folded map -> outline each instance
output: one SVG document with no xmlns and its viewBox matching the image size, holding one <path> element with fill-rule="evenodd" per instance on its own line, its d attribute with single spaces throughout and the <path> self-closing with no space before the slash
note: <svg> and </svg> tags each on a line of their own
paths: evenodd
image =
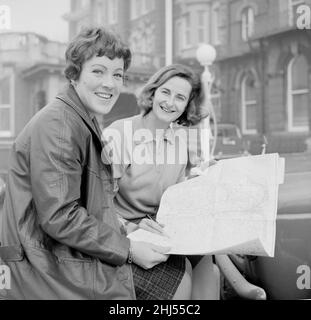
<svg viewBox="0 0 311 320">
<path fill-rule="evenodd" d="M 205 170 L 201 175 L 170 187 L 163 194 L 157 216 L 157 221 L 165 225 L 164 229 L 170 238 L 139 229 L 127 236 L 134 241 L 150 242 L 156 245 L 170 247 L 170 254 L 196 255 L 215 254 L 242 254 L 274 257 L 278 192 L 279 186 L 284 180 L 284 174 L 285 160 L 276 154 L 261 155 L 222 160 Z"/>
</svg>

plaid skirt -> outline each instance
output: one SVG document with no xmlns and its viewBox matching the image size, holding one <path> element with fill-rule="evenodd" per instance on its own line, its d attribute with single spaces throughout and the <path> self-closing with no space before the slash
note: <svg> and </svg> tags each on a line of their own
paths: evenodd
<svg viewBox="0 0 311 320">
<path fill-rule="evenodd" d="M 133 277 L 136 295 L 137 300 L 171 300 L 175 294 L 185 273 L 185 257 L 183 256 L 171 255 L 166 262 L 157 265 L 151 269 L 147 270 L 143 269 L 135 264 L 132 264 Z"/>
</svg>

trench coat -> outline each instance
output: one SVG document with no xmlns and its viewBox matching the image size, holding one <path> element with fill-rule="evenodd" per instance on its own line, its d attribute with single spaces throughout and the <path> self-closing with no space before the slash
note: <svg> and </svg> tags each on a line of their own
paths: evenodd
<svg viewBox="0 0 311 320">
<path fill-rule="evenodd" d="M 115 190 L 111 169 L 108 159 L 102 151 L 102 144 L 99 131 L 72 86 L 68 84 L 68 88 L 34 116 L 19 135 L 13 145 L 11 153 L 0 241 L 0 265 L 6 264 L 10 270 L 10 284 L 0 291 L 0 299 L 127 299 L 136 299 L 131 268 L 127 261 L 130 243 L 120 229 L 113 207 L 113 197 Z M 101 157 L 106 157 L 103 162 Z"/>
</svg>

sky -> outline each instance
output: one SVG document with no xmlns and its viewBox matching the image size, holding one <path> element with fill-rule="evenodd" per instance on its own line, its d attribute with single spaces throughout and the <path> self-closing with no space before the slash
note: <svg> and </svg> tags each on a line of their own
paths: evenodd
<svg viewBox="0 0 311 320">
<path fill-rule="evenodd" d="M 29 31 L 37 33 L 47 37 L 51 40 L 61 41 L 64 42 L 68 41 L 68 24 L 62 17 L 65 13 L 69 12 L 70 4 L 70 0 L 0 0 L 0 5 L 6 5 L 10 7 L 11 11 L 11 31 L 21 31 L 25 32 Z"/>
</svg>

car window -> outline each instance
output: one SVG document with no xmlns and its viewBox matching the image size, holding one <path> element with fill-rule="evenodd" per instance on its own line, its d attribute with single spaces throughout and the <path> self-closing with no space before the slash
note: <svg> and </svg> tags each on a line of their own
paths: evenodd
<svg viewBox="0 0 311 320">
<path fill-rule="evenodd" d="M 220 137 L 234 137 L 238 136 L 236 129 L 237 128 L 218 128 L 218 132 L 217 136 Z"/>
</svg>

